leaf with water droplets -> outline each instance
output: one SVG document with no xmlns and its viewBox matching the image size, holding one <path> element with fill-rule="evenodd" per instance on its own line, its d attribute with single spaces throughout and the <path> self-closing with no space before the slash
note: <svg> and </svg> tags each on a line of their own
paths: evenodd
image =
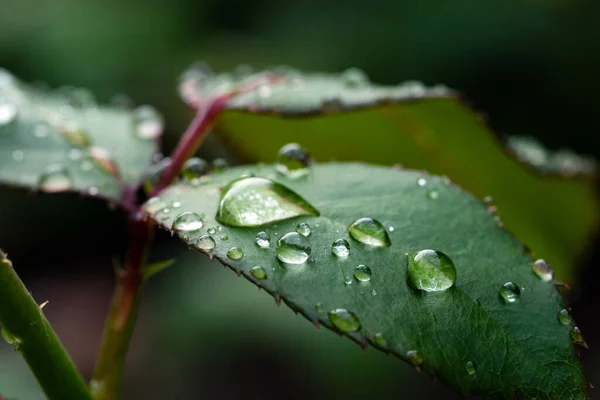
<svg viewBox="0 0 600 400">
<path fill-rule="evenodd" d="M 87 91 L 76 89 L 63 90 L 54 92 L 44 92 L 21 83 L 6 71 L 0 68 L 0 184 L 29 188 L 46 192 L 55 192 L 73 191 L 92 196 L 100 196 L 119 203 L 123 195 L 122 184 L 138 185 L 152 160 L 152 155 L 158 150 L 156 140 L 162 131 L 162 120 L 151 107 L 142 107 L 134 111 L 97 105 Z"/>
<path fill-rule="evenodd" d="M 597 172 L 594 161 L 566 151 L 551 152 L 529 139 L 512 138 L 506 144 L 486 125 L 479 114 L 465 106 L 457 93 L 442 86 L 427 87 L 417 82 L 408 82 L 394 86 L 382 86 L 371 83 L 365 74 L 353 68 L 337 74 L 307 73 L 278 69 L 271 72 L 280 75 L 280 79 L 268 84 L 258 85 L 255 90 L 244 92 L 231 101 L 216 122 L 216 129 L 244 160 L 262 162 L 275 162 L 278 149 L 287 143 L 298 142 L 317 160 L 358 160 L 390 165 L 399 164 L 409 168 L 447 176 L 480 198 L 490 195 L 495 199 L 497 213 L 506 227 L 538 254 L 542 254 L 555 269 L 557 278 L 563 281 L 570 281 L 573 269 L 600 223 L 600 204 L 595 187 Z M 217 84 L 219 74 L 208 78 L 200 88 L 200 97 L 208 97 Z M 423 188 L 423 198 L 439 201 L 441 192 L 430 183 Z M 261 72 L 253 77 L 245 77 L 242 82 L 231 81 L 231 86 L 259 79 Z"/>
<path fill-rule="evenodd" d="M 204 224 L 200 231 L 176 233 L 191 246 L 219 260 L 312 321 L 349 337 L 363 346 L 371 344 L 435 375 L 464 395 L 504 399 L 517 395 L 524 398 L 584 399 L 584 381 L 572 342 L 571 331 L 574 324 L 562 325 L 558 312 L 565 307 L 554 285 L 539 278 L 532 270 L 533 260 L 519 243 L 498 225 L 484 204 L 454 185 L 445 184 L 442 179 L 417 172 L 356 164 L 318 164 L 310 166 L 309 179 L 290 179 L 270 165 L 230 168 L 199 186 L 182 181 L 168 188 L 160 197 L 147 202 L 146 210 L 177 201 L 182 204 L 177 213 L 146 212 L 164 228 L 171 230 L 178 213 L 190 212 L 204 215 Z M 283 185 L 320 211 L 320 215 L 300 214 L 294 217 L 243 226 L 227 226 L 217 221 L 224 186 L 239 179 L 243 173 Z M 381 240 L 371 243 L 352 236 L 348 227 L 363 217 L 379 222 L 361 233 L 378 236 Z M 227 241 L 216 239 L 214 248 L 204 249 L 197 244 L 211 229 L 229 237 Z M 265 203 L 259 196 L 238 204 L 238 212 L 244 213 L 247 207 L 257 213 Z M 427 199 L 425 188 L 435 184 L 440 196 L 434 201 Z M 411 282 L 410 261 L 416 269 L 417 283 Z M 304 223 L 310 227 L 310 236 L 298 233 Z M 417 184 L 419 178 L 426 181 L 424 187 Z"/>
</svg>

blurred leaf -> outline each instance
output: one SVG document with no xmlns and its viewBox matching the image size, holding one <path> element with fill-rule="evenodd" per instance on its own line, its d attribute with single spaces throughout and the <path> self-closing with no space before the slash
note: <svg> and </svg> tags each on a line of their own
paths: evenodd
<svg viewBox="0 0 600 400">
<path fill-rule="evenodd" d="M 162 271 L 173 264 L 176 261 L 173 259 L 169 259 L 167 260 L 159 261 L 145 266 L 142 268 L 142 272 L 144 279 L 148 279 L 154 275 Z"/>
<path fill-rule="evenodd" d="M 308 176 L 293 180 L 277 177 L 270 166 L 243 167 L 212 175 L 209 180 L 198 185 L 176 184 L 144 207 L 165 229 L 178 228 L 174 231 L 189 244 L 217 259 L 311 320 L 344 334 L 363 346 L 369 344 L 422 367 L 462 393 L 497 398 L 509 398 L 516 394 L 526 397 L 557 398 L 584 398 L 584 380 L 570 338 L 569 328 L 557 322 L 557 314 L 562 307 L 560 296 L 551 284 L 541 281 L 532 271 L 532 261 L 522 246 L 499 227 L 484 205 L 442 179 L 419 173 L 357 164 L 313 165 Z M 302 216 L 289 220 L 273 222 L 261 227 L 225 227 L 216 222 L 217 208 L 227 203 L 221 199 L 222 188 L 241 176 L 250 174 L 277 180 L 294 191 L 320 211 L 320 217 Z M 427 293 L 410 288 L 407 281 L 407 253 L 433 248 L 448 255 L 456 266 L 456 286 L 443 291 Z M 308 223 L 312 231 L 306 239 L 311 246 L 309 262 L 302 264 L 285 264 L 277 260 L 275 243 L 285 235 L 302 228 L 301 223 Z M 351 239 L 346 227 L 360 217 L 373 217 L 383 224 L 391 240 L 391 247 L 373 247 Z M 262 188 L 247 186 L 229 207 L 238 210 L 241 219 L 248 214 L 260 216 L 263 209 L 282 199 L 265 195 Z M 499 290 L 509 281 L 515 282 L 521 292 L 518 301 L 508 304 L 503 303 Z M 343 238 L 351 243 L 349 257 L 337 257 L 332 254 L 332 241 Z M 370 281 L 361 282 L 355 269 L 360 263 L 369 266 L 372 272 Z M 330 311 L 345 308 L 358 319 L 337 319 Z M 268 245 L 258 246 L 257 234 L 263 230 L 270 238 Z M 177 213 L 166 210 L 172 202 L 182 203 Z M 468 361 L 473 363 L 476 372 L 471 375 L 466 369 Z M 256 183 L 263 178 L 250 178 Z"/>
<path fill-rule="evenodd" d="M 463 105 L 455 93 L 441 86 L 429 89 L 416 82 L 410 82 L 394 87 L 373 86 L 359 70 L 351 69 L 337 75 L 303 74 L 297 71 L 279 68 L 272 71 L 284 75 L 285 79 L 280 84 L 259 86 L 256 90 L 238 96 L 216 122 L 217 129 L 235 151 L 249 161 L 273 161 L 281 145 L 291 142 L 299 142 L 318 160 L 352 160 L 389 164 L 399 163 L 414 169 L 423 169 L 432 173 L 446 175 L 480 198 L 492 196 L 505 225 L 519 239 L 552 264 L 561 279 L 572 280 L 572 268 L 589 242 L 591 233 L 597 228 L 600 217 L 600 207 L 595 188 L 596 173 L 593 164 L 572 154 L 567 157 L 555 156 L 540 148 L 542 162 L 533 165 L 550 174 L 539 174 L 518 162 L 507 153 L 492 131 L 483 123 L 481 117 Z M 232 75 L 220 74 L 203 81 L 198 92 L 199 97 L 206 97 L 213 91 L 232 85 Z"/>
<path fill-rule="evenodd" d="M 92 94 L 83 89 L 66 88 L 50 94 L 24 85 L 6 71 L 0 69 L 0 183 L 50 192 L 74 191 L 94 196 L 98 195 L 118 202 L 122 195 L 122 185 L 138 185 L 157 148 L 156 140 L 162 132 L 162 120 L 152 108 L 145 106 L 132 111 L 114 107 L 97 107 Z"/>
</svg>

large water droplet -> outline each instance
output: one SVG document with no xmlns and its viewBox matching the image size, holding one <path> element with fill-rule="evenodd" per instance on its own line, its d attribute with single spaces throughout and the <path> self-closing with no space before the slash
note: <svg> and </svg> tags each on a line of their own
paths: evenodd
<svg viewBox="0 0 600 400">
<path fill-rule="evenodd" d="M 289 232 L 280 238 L 277 243 L 276 254 L 277 258 L 284 263 L 291 264 L 302 264 L 306 262 L 311 255 L 312 249 L 308 240 L 303 236 L 295 232 Z"/>
<path fill-rule="evenodd" d="M 349 255 L 350 251 L 350 244 L 344 239 L 339 239 L 335 240 L 332 245 L 332 253 L 338 257 L 346 257 Z"/>
<path fill-rule="evenodd" d="M 228 258 L 230 258 L 232 260 L 239 260 L 243 258 L 244 254 L 241 248 L 237 247 L 233 247 L 229 249 L 226 254 Z"/>
<path fill-rule="evenodd" d="M 552 281 L 554 273 L 551 267 L 547 264 L 545 260 L 541 259 L 537 259 L 532 265 L 532 270 L 539 278 L 545 282 Z"/>
<path fill-rule="evenodd" d="M 359 265 L 359 266 L 355 268 L 353 274 L 356 280 L 357 280 L 361 282 L 366 282 L 370 281 L 371 277 L 371 270 L 368 266 L 364 265 Z"/>
<path fill-rule="evenodd" d="M 255 242 L 259 247 L 263 248 L 267 248 L 270 246 L 271 240 L 270 236 L 267 232 L 263 231 L 262 231 L 257 234 L 255 238 Z"/>
<path fill-rule="evenodd" d="M 201 216 L 193 212 L 185 212 L 178 215 L 173 222 L 172 229 L 178 232 L 194 232 L 200 230 L 203 226 L 203 222 Z"/>
<path fill-rule="evenodd" d="M 367 217 L 363 217 L 352 223 L 348 228 L 351 237 L 359 242 L 373 246 L 381 247 L 384 246 L 390 246 L 391 244 L 388 234 L 384 226 L 378 221 Z"/>
<path fill-rule="evenodd" d="M 192 157 L 186 161 L 183 165 L 182 169 L 181 174 L 184 179 L 191 180 L 201 177 L 207 173 L 209 169 L 208 163 L 204 160 L 200 158 L 196 157 Z"/>
<path fill-rule="evenodd" d="M 416 350 L 411 350 L 407 351 L 406 356 L 411 363 L 415 366 L 419 366 L 423 363 L 424 359 L 422 355 Z"/>
<path fill-rule="evenodd" d="M 468 361 L 465 365 L 465 369 L 468 374 L 470 375 L 474 375 L 476 371 L 474 363 L 472 361 Z"/>
<path fill-rule="evenodd" d="M 196 247 L 204 251 L 208 252 L 212 250 L 216 247 L 216 243 L 214 239 L 211 236 L 207 235 L 203 235 L 197 239 L 196 243 Z"/>
<path fill-rule="evenodd" d="M 307 174 L 308 172 L 308 166 L 310 162 L 310 155 L 299 144 L 291 143 L 284 146 L 279 150 L 275 167 L 276 171 L 291 178 L 298 178 Z"/>
<path fill-rule="evenodd" d="M 342 332 L 347 333 L 351 332 L 355 332 L 359 330 L 361 326 L 359 318 L 353 313 L 347 309 L 339 308 L 328 312 L 328 316 L 332 324 L 338 329 Z"/>
<path fill-rule="evenodd" d="M 515 303 L 519 301 L 520 295 L 520 289 L 517 285 L 512 282 L 506 282 L 502 287 L 499 292 L 502 299 L 507 303 Z"/>
<path fill-rule="evenodd" d="M 150 140 L 157 139 L 162 134 L 164 126 L 164 119 L 153 106 L 144 105 L 137 108 L 133 111 L 133 115 L 135 126 L 135 131 L 138 137 Z"/>
<path fill-rule="evenodd" d="M 66 191 L 72 188 L 72 179 L 67 169 L 61 165 L 55 164 L 47 167 L 41 175 L 38 181 L 38 184 L 41 190 L 53 193 Z"/>
<path fill-rule="evenodd" d="M 414 288 L 430 292 L 447 290 L 455 284 L 456 276 L 456 269 L 451 259 L 443 253 L 435 250 L 426 249 L 415 253 L 408 254 L 408 276 L 409 282 Z"/>
<path fill-rule="evenodd" d="M 255 177 L 246 177 L 231 182 L 223 189 L 216 217 L 217 221 L 230 226 L 258 226 L 302 215 L 311 215 L 318 216 L 319 212 L 314 207 L 292 190 L 278 183 L 265 178 Z"/>
<path fill-rule="evenodd" d="M 365 73 L 361 70 L 357 68 L 350 68 L 342 72 L 341 76 L 344 83 L 347 87 L 352 88 L 357 88 L 367 86 L 369 83 L 369 79 Z"/>
<path fill-rule="evenodd" d="M 297 232 L 302 235 L 306 237 L 307 237 L 311 234 L 311 230 L 310 226 L 306 223 L 305 224 L 304 222 L 297 225 L 296 232 Z"/>
<path fill-rule="evenodd" d="M 250 272 L 255 278 L 260 279 L 266 279 L 267 275 L 266 269 L 261 266 L 255 266 L 250 269 Z"/>
<path fill-rule="evenodd" d="M 563 325 L 569 325 L 572 323 L 572 319 L 567 309 L 561 309 L 558 314 L 558 318 L 559 322 Z"/>
<path fill-rule="evenodd" d="M 11 122 L 16 118 L 18 111 L 18 107 L 7 99 L 4 96 L 0 95 L 0 126 L 5 125 Z"/>
</svg>

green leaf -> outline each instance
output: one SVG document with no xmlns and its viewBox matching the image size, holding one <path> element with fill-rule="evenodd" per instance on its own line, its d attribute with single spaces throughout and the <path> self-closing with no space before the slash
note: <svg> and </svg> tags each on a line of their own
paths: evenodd
<svg viewBox="0 0 600 400">
<path fill-rule="evenodd" d="M 142 269 L 142 273 L 145 280 L 146 280 L 167 268 L 172 265 L 176 261 L 173 259 L 169 259 L 167 260 L 160 261 L 144 266 Z"/>
<path fill-rule="evenodd" d="M 22 83 L 5 70 L 0 69 L 0 183 L 50 192 L 74 191 L 94 196 L 100 196 L 118 202 L 122 196 L 123 185 L 138 185 L 157 148 L 156 140 L 162 131 L 161 117 L 150 107 L 143 106 L 133 111 L 114 107 L 98 106 L 90 92 L 83 89 L 67 88 L 53 92 L 45 92 Z"/>
<path fill-rule="evenodd" d="M 582 254 L 600 220 L 600 206 L 595 189 L 596 175 L 593 162 L 563 151 L 553 155 L 533 142 L 511 141 L 511 152 L 507 152 L 492 130 L 486 126 L 481 117 L 463 104 L 458 94 L 442 86 L 427 88 L 415 81 L 388 87 L 374 85 L 359 71 L 352 69 L 340 74 L 303 74 L 295 70 L 273 69 L 273 73 L 281 73 L 285 78 L 277 84 L 262 85 L 235 98 L 217 120 L 216 127 L 233 150 L 249 161 L 271 162 L 275 159 L 278 149 L 288 142 L 298 142 L 320 161 L 336 160 L 363 161 L 390 165 L 398 163 L 410 168 L 447 176 L 478 197 L 492 196 L 506 227 L 537 253 L 544 256 L 555 268 L 560 279 L 570 280 L 571 268 Z M 203 83 L 197 96 L 206 97 L 231 85 L 231 75 L 219 74 Z M 513 157 L 513 152 L 545 174 L 539 174 Z"/>
<path fill-rule="evenodd" d="M 177 183 L 146 204 L 145 210 L 163 227 L 170 230 L 181 213 L 195 213 L 204 222 L 173 231 L 190 245 L 228 266 L 314 322 L 343 333 L 363 346 L 368 344 L 420 366 L 464 394 L 506 399 L 516 394 L 528 398 L 548 399 L 585 398 L 584 380 L 570 336 L 570 327 L 559 323 L 558 314 L 563 307 L 561 298 L 552 283 L 541 280 L 532 270 L 532 260 L 523 246 L 497 224 L 485 205 L 446 180 L 417 172 L 356 164 L 323 164 L 311 166 L 309 175 L 296 179 L 287 179 L 275 173 L 271 166 L 241 167 L 214 174 L 199 184 Z M 320 212 L 320 216 L 300 216 L 257 227 L 232 227 L 221 225 L 215 221 L 223 187 L 242 176 L 252 175 L 277 181 L 295 192 Z M 417 290 L 408 284 L 408 254 L 424 249 L 433 249 L 446 255 L 455 266 L 456 284 L 448 289 L 429 292 Z M 362 217 L 373 218 L 385 227 L 392 246 L 371 246 L 359 234 L 353 239 L 347 227 Z M 289 259 L 289 254 L 275 248 L 278 240 L 287 241 L 290 249 L 311 253 L 305 264 L 284 264 L 277 259 Z M 249 191 L 246 205 L 237 203 L 240 214 L 250 208 L 255 213 L 263 202 L 273 202 Z M 520 293 L 516 301 L 508 304 L 499 293 L 509 281 L 515 283 Z M 338 257 L 332 253 L 332 242 L 342 238 L 350 243 L 350 255 Z M 435 268 L 443 263 L 442 274 L 452 280 L 445 258 L 427 256 L 425 268 Z M 359 264 L 369 267 L 372 276 L 366 280 L 364 267 L 354 274 Z M 176 211 L 168 211 L 171 202 L 182 203 Z M 309 224 L 309 236 L 297 235 L 296 231 L 308 233 L 303 223 Z M 474 373 L 469 373 L 469 362 L 473 363 Z"/>
</svg>

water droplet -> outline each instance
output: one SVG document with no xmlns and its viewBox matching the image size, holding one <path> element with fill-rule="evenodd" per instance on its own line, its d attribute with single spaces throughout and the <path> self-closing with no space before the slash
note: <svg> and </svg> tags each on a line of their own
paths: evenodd
<svg viewBox="0 0 600 400">
<path fill-rule="evenodd" d="M 532 265 L 532 270 L 542 281 L 547 282 L 552 281 L 554 273 L 551 267 L 547 264 L 545 260 L 541 259 L 537 259 Z"/>
<path fill-rule="evenodd" d="M 416 350 L 411 350 L 407 351 L 406 356 L 411 363 L 415 366 L 420 366 L 423 362 L 424 360 L 422 355 Z"/>
<path fill-rule="evenodd" d="M 217 233 L 217 229 L 214 227 L 210 227 L 212 228 L 208 228 L 207 232 L 212 235 Z"/>
<path fill-rule="evenodd" d="M 214 239 L 211 236 L 207 235 L 202 235 L 197 239 L 196 243 L 196 247 L 204 251 L 208 252 L 212 250 L 216 247 L 216 243 Z"/>
<path fill-rule="evenodd" d="M 107 173 L 115 177 L 119 177 L 119 171 L 117 166 L 113 160 L 111 154 L 105 149 L 97 147 L 93 147 L 89 149 L 89 157 L 99 166 Z"/>
<path fill-rule="evenodd" d="M 351 285 L 353 282 L 353 281 L 352 277 L 348 276 L 345 276 L 344 280 L 344 284 L 347 286 Z"/>
<path fill-rule="evenodd" d="M 428 197 L 433 200 L 436 200 L 439 196 L 439 192 L 434 190 L 432 190 L 428 192 Z"/>
<path fill-rule="evenodd" d="M 296 232 L 306 237 L 307 237 L 311 234 L 311 230 L 310 226 L 306 223 L 303 222 L 298 225 L 296 229 Z"/>
<path fill-rule="evenodd" d="M 365 73 L 361 70 L 357 68 L 349 68 L 342 73 L 341 77 L 345 85 L 350 88 L 357 88 L 367 86 L 369 83 L 369 79 Z"/>
<path fill-rule="evenodd" d="M 165 208 L 166 208 L 166 204 L 161 198 L 157 197 L 152 197 L 154 198 L 151 198 L 145 203 L 144 207 L 144 211 L 149 214 L 154 214 Z"/>
<path fill-rule="evenodd" d="M 373 289 L 371 292 L 372 295 L 375 296 L 378 294 L 376 290 L 377 289 Z"/>
<path fill-rule="evenodd" d="M 419 178 L 417 181 L 417 185 L 422 187 L 426 185 L 427 183 L 426 179 L 422 178 Z"/>
<path fill-rule="evenodd" d="M 12 159 L 17 162 L 23 161 L 25 155 L 23 151 L 21 150 L 14 150 L 12 153 Z"/>
<path fill-rule="evenodd" d="M 378 221 L 371 218 L 364 217 L 359 219 L 358 219 L 349 226 L 348 229 L 351 237 L 359 242 L 373 246 L 379 247 L 386 246 L 390 246 L 391 244 L 388 234 L 384 226 Z"/>
<path fill-rule="evenodd" d="M 172 229 L 178 232 L 194 232 L 200 230 L 203 226 L 203 222 L 201 216 L 193 212 L 183 212 L 177 216 L 173 222 Z"/>
<path fill-rule="evenodd" d="M 58 164 L 54 164 L 47 167 L 41 175 L 38 181 L 38 184 L 41 190 L 53 193 L 66 191 L 72 188 L 72 180 L 66 168 Z"/>
<path fill-rule="evenodd" d="M 472 361 L 468 361 L 465 365 L 465 369 L 468 374 L 470 375 L 474 375 L 476 371 L 474 364 Z"/>
<path fill-rule="evenodd" d="M 292 190 L 278 183 L 265 178 L 255 177 L 247 177 L 232 181 L 223 189 L 216 217 L 217 221 L 230 226 L 258 226 L 302 215 L 310 215 L 319 216 L 319 212 L 314 207 Z"/>
<path fill-rule="evenodd" d="M 347 309 L 339 308 L 328 312 L 329 319 L 334 326 L 342 332 L 347 333 L 351 332 L 355 332 L 359 330 L 361 326 L 360 321 L 356 315 Z"/>
<path fill-rule="evenodd" d="M 262 231 L 257 234 L 255 238 L 255 242 L 259 247 L 263 248 L 267 248 L 270 246 L 270 242 L 271 240 L 270 236 L 267 232 L 263 231 Z"/>
<path fill-rule="evenodd" d="M 18 110 L 17 106 L 1 95 L 0 96 L 0 125 L 5 125 L 13 121 L 17 117 Z"/>
<path fill-rule="evenodd" d="M 229 238 L 227 234 L 222 235 L 220 238 L 222 241 L 227 241 Z"/>
<path fill-rule="evenodd" d="M 567 309 L 561 309 L 558 314 L 558 318 L 559 322 L 563 325 L 569 325 L 572 323 L 572 319 Z"/>
<path fill-rule="evenodd" d="M 359 265 L 359 266 L 355 268 L 353 274 L 356 280 L 357 280 L 361 282 L 366 282 L 370 281 L 371 277 L 371 270 L 368 266 L 364 265 Z"/>
<path fill-rule="evenodd" d="M 393 232 L 395 228 L 392 226 L 391 226 L 388 228 L 389 232 Z"/>
<path fill-rule="evenodd" d="M 322 303 L 317 303 L 315 306 L 315 311 L 317 312 L 321 312 L 323 311 L 323 307 Z"/>
<path fill-rule="evenodd" d="M 227 169 L 228 167 L 228 161 L 223 158 L 218 158 L 212 161 L 212 167 L 215 172 L 221 172 Z"/>
<path fill-rule="evenodd" d="M 267 273 L 265 269 L 261 266 L 255 266 L 250 269 L 250 272 L 255 278 L 259 279 L 263 279 L 267 278 Z"/>
<path fill-rule="evenodd" d="M 277 243 L 276 254 L 277 258 L 284 263 L 291 264 L 302 264 L 306 262 L 310 256 L 312 251 L 310 244 L 306 238 L 296 232 L 289 232 L 280 238 Z"/>
<path fill-rule="evenodd" d="M 227 252 L 227 257 L 232 260 L 239 260 L 243 258 L 244 254 L 242 250 L 238 247 L 231 247 Z"/>
<path fill-rule="evenodd" d="M 387 342 L 384 337 L 382 333 L 376 333 L 374 336 L 374 343 L 380 346 L 386 346 L 387 344 Z"/>
<path fill-rule="evenodd" d="M 182 203 L 178 201 L 174 201 L 171 203 L 171 207 L 174 209 L 180 208 L 182 205 Z"/>
<path fill-rule="evenodd" d="M 153 106 L 144 105 L 137 108 L 133 111 L 133 115 L 136 135 L 141 138 L 151 140 L 157 139 L 162 134 L 164 126 L 164 119 Z"/>
<path fill-rule="evenodd" d="M 191 180 L 199 178 L 207 174 L 209 169 L 208 163 L 204 160 L 200 158 L 196 157 L 192 157 L 186 161 L 183 165 L 182 169 L 181 174 L 184 179 Z"/>
<path fill-rule="evenodd" d="M 571 329 L 570 335 L 572 339 L 575 343 L 584 345 L 585 343 L 583 336 L 580 329 L 576 326 Z"/>
<path fill-rule="evenodd" d="M 414 288 L 428 292 L 441 291 L 447 290 L 455 284 L 456 276 L 456 270 L 453 262 L 448 256 L 441 252 L 434 250 L 427 249 L 414 253 L 408 254 L 408 276 L 409 282 Z"/>
<path fill-rule="evenodd" d="M 20 346 L 22 343 L 22 339 L 10 333 L 5 329 L 4 328 L 0 328 L 0 333 L 2 337 L 8 344 L 16 347 Z"/>
<path fill-rule="evenodd" d="M 350 245 L 347 240 L 343 239 L 339 239 L 335 240 L 332 245 L 332 253 L 338 257 L 346 257 L 349 255 L 350 251 Z"/>
<path fill-rule="evenodd" d="M 499 293 L 503 300 L 507 303 L 515 303 L 519 301 L 520 294 L 521 290 L 517 285 L 512 282 L 506 282 L 502 287 L 499 292 Z"/>
<path fill-rule="evenodd" d="M 302 148 L 298 143 L 291 143 L 284 146 L 279 150 L 275 167 L 276 171 L 290 178 L 298 178 L 307 174 L 308 172 L 308 166 L 310 162 L 310 156 L 307 151 Z"/>
</svg>

